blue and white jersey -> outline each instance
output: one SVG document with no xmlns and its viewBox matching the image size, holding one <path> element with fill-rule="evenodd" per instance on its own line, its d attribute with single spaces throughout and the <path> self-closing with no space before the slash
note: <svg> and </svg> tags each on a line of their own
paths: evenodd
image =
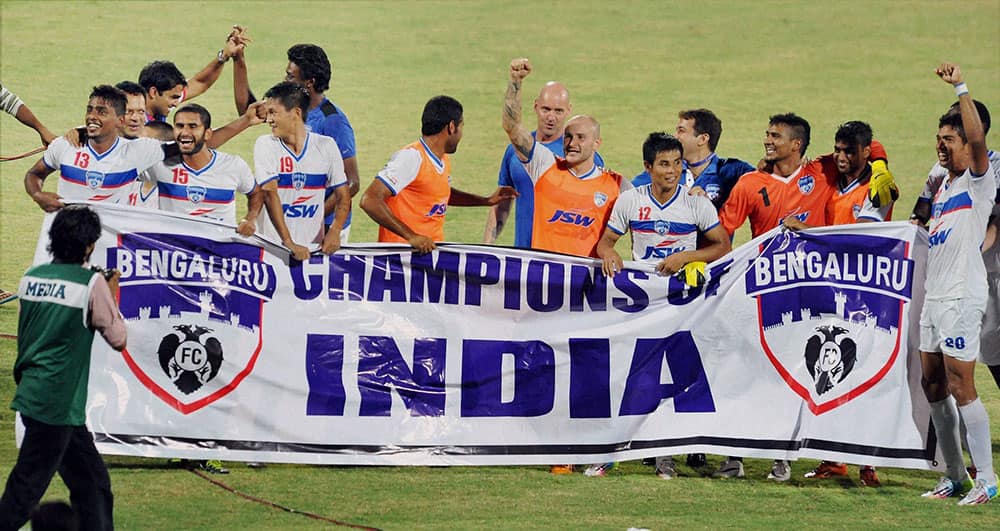
<svg viewBox="0 0 1000 531">
<path fill-rule="evenodd" d="M 502 159 L 499 172 L 498 185 L 514 187 L 520 194 L 515 200 L 515 225 L 514 246 L 520 248 L 531 249 L 534 217 L 534 182 L 528 174 L 523 163 L 518 158 L 512 145 L 508 145 Z M 564 157 L 564 138 L 560 135 L 555 140 L 541 144 L 558 157 Z M 600 154 L 595 152 L 594 157 L 595 165 L 604 167 L 604 161 Z M 536 137 L 536 132 L 532 132 L 532 137 Z"/>
<path fill-rule="evenodd" d="M 328 99 L 324 97 L 323 103 L 308 112 L 306 119 L 307 129 L 317 134 L 333 138 L 339 147 L 342 159 L 348 159 L 356 156 L 356 144 L 354 132 L 348 118 L 341 108 Z M 331 225 L 334 220 L 333 213 L 325 218 L 325 225 Z M 350 226 L 351 218 L 350 213 L 344 225 L 345 230 Z M 333 193 L 332 188 L 327 190 L 327 197 Z"/>
<path fill-rule="evenodd" d="M 324 237 L 324 206 L 327 188 L 335 188 L 347 184 L 341 153 L 336 141 L 329 137 L 309 132 L 302 151 L 296 155 L 279 139 L 270 134 L 258 137 L 254 149 L 255 177 L 259 186 L 277 179 L 278 196 L 281 200 L 286 224 L 294 242 L 308 247 L 312 250 L 318 249 Z M 277 241 L 281 241 L 268 215 L 258 216 L 259 233 Z"/>
<path fill-rule="evenodd" d="M 247 194 L 253 191 L 256 184 L 252 173 L 246 162 L 238 156 L 211 150 L 212 158 L 206 166 L 197 171 L 179 158 L 172 158 L 165 162 L 156 165 L 147 172 L 148 179 L 155 182 L 159 198 L 158 202 L 160 210 L 220 221 L 236 225 L 236 193 Z"/>
<path fill-rule="evenodd" d="M 79 200 L 100 201 L 134 206 L 138 199 L 136 182 L 140 173 L 164 159 L 164 153 L 159 141 L 147 138 L 128 140 L 119 137 L 105 153 L 97 153 L 89 143 L 76 149 L 65 138 L 59 137 L 51 143 L 42 157 L 44 164 L 49 168 L 59 172 L 57 194 L 65 200 Z"/>
<path fill-rule="evenodd" d="M 991 164 L 984 175 L 974 176 L 970 168 L 953 179 L 943 181 L 933 198 L 929 226 L 929 249 L 925 289 L 927 300 L 968 299 L 975 302 L 985 302 L 987 295 L 986 271 L 980 250 L 985 234 L 990 213 L 993 208 L 996 191 L 996 172 Z"/>
<path fill-rule="evenodd" d="M 678 185 L 673 196 L 663 205 L 653 196 L 651 183 L 623 192 L 614 205 L 607 227 L 619 235 L 631 231 L 633 260 L 655 263 L 672 254 L 683 251 L 697 249 L 697 234 L 707 232 L 719 224 L 718 215 L 711 201 L 705 197 L 689 195 L 686 187 Z"/>
</svg>

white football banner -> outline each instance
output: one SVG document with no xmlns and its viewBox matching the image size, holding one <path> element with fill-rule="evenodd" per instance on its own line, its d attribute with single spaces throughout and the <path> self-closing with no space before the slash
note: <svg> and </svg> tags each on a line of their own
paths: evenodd
<svg viewBox="0 0 1000 531">
<path fill-rule="evenodd" d="M 590 463 L 694 452 L 765 458 L 810 458 L 925 469 L 934 464 L 935 444 L 921 387 L 917 337 L 927 246 L 926 234 L 907 223 L 860 224 L 795 233 L 773 230 L 709 265 L 706 286 L 690 289 L 674 277 L 658 277 L 649 266 L 631 262 L 614 278 L 603 277 L 599 261 L 502 247 L 448 244 L 420 257 L 404 246 L 356 245 L 291 266 L 286 251 L 260 239 L 238 237 L 231 226 L 157 212 L 94 204 L 105 228 L 91 263 L 121 270 L 120 307 L 128 323 L 128 347 L 121 354 L 95 338 L 86 417 L 102 454 L 304 463 L 395 465 L 470 465 Z M 46 262 L 49 218 L 44 223 L 34 262 Z"/>
</svg>

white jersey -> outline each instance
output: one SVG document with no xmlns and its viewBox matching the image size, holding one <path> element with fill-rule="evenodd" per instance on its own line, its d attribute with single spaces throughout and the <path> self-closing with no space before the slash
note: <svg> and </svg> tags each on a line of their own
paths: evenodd
<svg viewBox="0 0 1000 531">
<path fill-rule="evenodd" d="M 155 182 L 159 197 L 159 208 L 164 211 L 211 219 L 236 225 L 236 193 L 248 194 L 253 191 L 256 183 L 249 167 L 243 159 L 234 155 L 211 150 L 212 157 L 209 163 L 200 170 L 196 170 L 187 165 L 181 158 L 172 159 L 156 165 L 147 172 L 148 179 Z"/>
<path fill-rule="evenodd" d="M 150 170 L 140 174 L 138 182 L 136 184 L 136 191 L 138 198 L 135 206 L 142 209 L 155 210 L 159 210 L 159 196 L 156 183 L 152 181 L 148 174 Z"/>
<path fill-rule="evenodd" d="M 673 196 L 663 205 L 653 196 L 651 183 L 622 192 L 614 206 L 607 227 L 620 236 L 631 230 L 633 260 L 655 263 L 674 253 L 697 249 L 697 237 L 699 232 L 707 232 L 719 224 L 718 214 L 710 200 L 706 197 L 688 195 L 688 187 L 678 185 Z"/>
<path fill-rule="evenodd" d="M 941 183 L 933 199 L 929 227 L 929 248 L 926 284 L 926 300 L 968 299 L 972 302 L 984 302 L 987 296 L 986 271 L 980 248 L 984 240 L 988 219 L 995 202 L 996 186 L 994 169 L 991 165 L 983 176 L 973 176 L 970 168 L 952 180 Z"/>
<path fill-rule="evenodd" d="M 930 203 L 941 184 L 948 174 L 948 171 L 937 162 L 936 162 L 929 172 L 925 185 L 918 198 L 918 203 Z M 1000 274 L 1000 252 L 993 251 L 989 251 L 983 255 L 987 271 L 993 274 Z M 990 150 L 988 153 L 989 160 L 997 180 L 997 184 L 998 192 L 997 199 L 1000 199 L 1000 153 Z M 1000 215 L 1000 205 L 994 207 L 993 215 Z"/>
<path fill-rule="evenodd" d="M 255 175 L 258 184 L 262 185 L 272 180 L 277 180 L 277 186 L 287 227 L 294 242 L 308 247 L 312 250 L 318 249 L 324 237 L 324 205 L 326 188 L 333 188 L 347 184 L 342 157 L 335 140 L 329 137 L 309 132 L 302 153 L 296 156 L 279 138 L 269 135 L 258 137 L 254 149 Z M 262 235 L 275 240 L 280 240 L 269 216 L 259 216 L 258 228 Z"/>
<path fill-rule="evenodd" d="M 147 138 L 141 138 L 130 140 L 119 137 L 107 151 L 99 154 L 88 144 L 75 149 L 65 138 L 59 137 L 51 143 L 42 158 L 45 166 L 60 173 L 57 194 L 66 200 L 81 200 L 100 201 L 136 206 L 138 199 L 138 190 L 136 182 L 140 173 L 164 159 L 164 153 L 159 141 Z"/>
</svg>

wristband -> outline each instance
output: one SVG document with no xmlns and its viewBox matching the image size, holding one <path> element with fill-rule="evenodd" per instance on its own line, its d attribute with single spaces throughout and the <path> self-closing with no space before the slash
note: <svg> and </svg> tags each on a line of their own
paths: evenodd
<svg viewBox="0 0 1000 531">
<path fill-rule="evenodd" d="M 224 49 L 220 49 L 217 54 L 217 60 L 219 63 L 223 63 L 227 62 L 228 58 L 224 53 Z"/>
<path fill-rule="evenodd" d="M 960 97 L 969 93 L 967 86 L 965 82 L 961 82 L 954 85 L 955 92 L 957 97 Z"/>
</svg>

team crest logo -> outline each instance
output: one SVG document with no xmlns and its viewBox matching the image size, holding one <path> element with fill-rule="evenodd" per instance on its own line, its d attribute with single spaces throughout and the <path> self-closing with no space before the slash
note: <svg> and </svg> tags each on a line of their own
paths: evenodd
<svg viewBox="0 0 1000 531">
<path fill-rule="evenodd" d="M 818 394 L 822 395 L 831 390 L 848 376 L 852 371 L 857 355 L 856 343 L 849 337 L 849 330 L 835 325 L 824 325 L 816 328 L 816 332 L 807 342 L 805 352 L 806 367 L 815 383 L 815 389 Z"/>
<path fill-rule="evenodd" d="M 296 172 L 292 174 L 292 183 L 295 190 L 301 190 L 305 186 L 306 182 L 306 175 L 300 172 Z"/>
<path fill-rule="evenodd" d="M 189 200 L 193 203 L 199 203 L 205 198 L 207 191 L 206 187 L 198 186 L 187 186 L 187 196 Z"/>
<path fill-rule="evenodd" d="M 96 190 L 100 188 L 103 184 L 105 176 L 102 172 L 96 171 L 91 170 L 86 172 L 85 176 L 87 185 L 91 190 Z"/>
<path fill-rule="evenodd" d="M 856 204 L 852 206 L 852 211 L 854 219 L 857 219 L 861 212 L 861 205 Z"/>
<path fill-rule="evenodd" d="M 597 207 L 601 207 L 607 202 L 608 198 L 607 194 L 600 192 L 595 192 L 594 197 L 594 203 Z"/>
<path fill-rule="evenodd" d="M 125 362 L 138 379 L 150 392 L 181 413 L 190 414 L 228 395 L 252 372 L 261 351 L 263 311 L 275 290 L 276 278 L 273 268 L 262 261 L 263 253 L 258 247 L 239 243 L 221 243 L 204 238 L 171 234 L 125 233 L 120 236 L 118 246 L 107 249 L 107 265 L 121 270 L 120 305 L 122 313 L 129 322 L 129 345 L 122 353 Z"/>
<path fill-rule="evenodd" d="M 932 219 L 940 219 L 942 215 L 944 203 L 935 203 L 933 206 L 933 210 Z"/>
<path fill-rule="evenodd" d="M 199 325 L 185 325 L 174 325 L 176 332 L 165 336 L 161 341 L 157 352 L 161 368 L 183 394 L 189 394 L 197 390 L 217 376 L 223 361 L 222 343 L 215 337 L 208 335 L 212 330 Z"/>
<path fill-rule="evenodd" d="M 717 200 L 720 194 L 720 186 L 717 184 L 706 184 L 704 189 L 708 198 L 712 201 Z"/>
<path fill-rule="evenodd" d="M 661 236 L 665 235 L 665 234 L 669 233 L 670 229 L 670 222 L 663 220 L 656 220 L 654 223 L 654 228 L 655 232 Z"/>
<path fill-rule="evenodd" d="M 804 195 L 810 194 L 813 190 L 815 185 L 815 181 L 814 177 L 810 175 L 806 175 L 798 179 L 797 183 L 800 190 Z"/>
<path fill-rule="evenodd" d="M 877 385 L 897 363 L 906 363 L 899 356 L 913 282 L 913 266 L 907 241 L 883 236 L 837 234 L 816 235 L 790 232 L 783 232 L 768 240 L 745 274 L 747 294 L 757 299 L 759 336 L 765 354 L 785 383 L 803 399 L 813 413 L 819 415 L 847 403 Z"/>
</svg>

